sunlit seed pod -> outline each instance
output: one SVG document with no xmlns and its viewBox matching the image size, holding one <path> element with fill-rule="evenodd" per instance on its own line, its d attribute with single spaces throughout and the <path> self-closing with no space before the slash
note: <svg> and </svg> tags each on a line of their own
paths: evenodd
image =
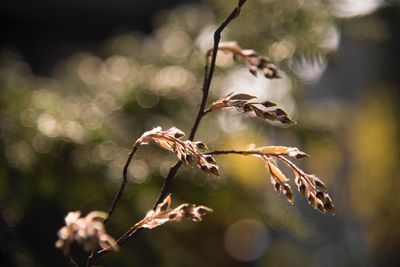
<svg viewBox="0 0 400 267">
<path fill-rule="evenodd" d="M 322 191 L 318 191 L 316 194 L 316 197 L 322 201 L 326 200 L 325 199 L 324 194 Z"/>
<path fill-rule="evenodd" d="M 324 204 L 324 208 L 329 212 L 333 212 L 334 211 L 334 207 L 332 202 L 327 202 Z"/>
<path fill-rule="evenodd" d="M 220 175 L 219 176 L 219 171 L 217 167 L 216 166 L 212 166 L 209 170 L 213 175 L 214 173 L 214 175 L 219 177 Z"/>
<path fill-rule="evenodd" d="M 174 213 L 171 212 L 168 216 L 169 219 L 172 220 L 176 218 L 178 216 L 176 215 L 178 214 Z"/>
<path fill-rule="evenodd" d="M 208 163 L 216 164 L 216 163 L 215 159 L 211 156 L 209 155 L 207 155 L 204 157 Z"/>
<path fill-rule="evenodd" d="M 280 192 L 281 185 L 277 182 L 275 182 L 274 185 L 274 189 L 278 192 Z"/>
<path fill-rule="evenodd" d="M 294 203 L 294 196 L 292 190 L 289 188 L 288 187 L 285 191 L 285 195 L 288 201 L 292 204 Z"/>
<path fill-rule="evenodd" d="M 196 142 L 194 143 L 197 149 L 204 150 L 208 150 L 207 146 L 203 143 L 201 142 Z"/>
<path fill-rule="evenodd" d="M 327 187 L 320 179 L 316 178 L 315 180 L 314 178 L 315 185 L 321 189 L 326 192 L 327 191 Z"/>
<path fill-rule="evenodd" d="M 209 168 L 207 166 L 203 165 L 204 166 L 198 166 L 202 169 L 201 170 L 207 173 L 210 173 Z"/>
<path fill-rule="evenodd" d="M 253 110 L 251 105 L 249 104 L 245 104 L 243 107 L 243 111 L 245 112 L 249 112 Z"/>
<path fill-rule="evenodd" d="M 174 135 L 174 137 L 179 139 L 180 138 L 184 136 L 185 134 L 182 132 L 176 132 Z"/>
<path fill-rule="evenodd" d="M 299 187 L 299 193 L 303 198 L 305 196 L 306 192 L 306 186 L 303 184 L 302 183 Z"/>
<path fill-rule="evenodd" d="M 268 101 L 265 101 L 261 103 L 260 104 L 267 108 L 269 107 L 273 107 L 277 105 L 276 104 L 272 102 Z"/>
<path fill-rule="evenodd" d="M 204 206 L 198 206 L 196 209 L 197 213 L 201 214 L 199 215 L 203 215 L 207 214 L 207 213 L 212 211 L 213 210 Z"/>
<path fill-rule="evenodd" d="M 322 212 L 325 212 L 325 209 L 323 204 L 319 203 L 317 205 L 317 209 Z"/>
</svg>

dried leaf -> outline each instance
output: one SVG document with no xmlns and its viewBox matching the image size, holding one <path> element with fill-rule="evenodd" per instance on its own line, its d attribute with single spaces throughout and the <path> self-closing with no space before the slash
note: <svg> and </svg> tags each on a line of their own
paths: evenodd
<svg viewBox="0 0 400 267">
<path fill-rule="evenodd" d="M 229 94 L 229 95 L 212 103 L 210 107 L 206 111 L 220 110 L 231 109 L 235 109 L 240 112 L 247 113 L 251 116 L 259 118 L 263 120 L 278 121 L 282 123 L 289 124 L 294 124 L 295 122 L 289 118 L 287 114 L 283 110 L 279 108 L 268 110 L 268 108 L 274 107 L 277 105 L 269 101 L 259 102 L 248 102 L 257 97 L 245 94 L 234 94 L 236 95 Z M 257 107 L 257 105 L 262 106 L 264 109 Z"/>
<path fill-rule="evenodd" d="M 145 218 L 135 225 L 136 228 L 145 228 L 152 229 L 161 225 L 167 222 L 178 222 L 186 220 L 190 220 L 196 222 L 201 221 L 204 216 L 209 213 L 213 211 L 213 210 L 205 206 L 199 206 L 192 204 L 185 203 L 173 209 L 170 208 L 171 202 L 171 197 L 169 194 L 159 206 L 158 204 L 155 210 L 151 210 L 147 213 Z"/>
<path fill-rule="evenodd" d="M 278 180 L 281 184 L 285 183 L 290 180 L 282 173 L 278 167 L 269 160 L 266 161 L 269 171 L 274 179 Z"/>
<path fill-rule="evenodd" d="M 257 70 L 261 71 L 265 77 L 269 79 L 280 78 L 277 68 L 268 57 L 262 56 L 258 54 L 253 50 L 249 49 L 243 49 L 235 42 L 221 42 L 219 45 L 218 50 L 223 52 L 232 54 L 234 59 L 236 60 L 240 59 L 249 69 L 250 73 L 257 77 Z M 212 52 L 211 48 L 207 53 L 207 57 L 211 56 Z"/>
<path fill-rule="evenodd" d="M 256 97 L 251 95 L 240 93 L 241 94 L 236 94 L 232 96 L 229 97 L 231 101 L 232 100 L 250 100 L 256 98 L 258 97 Z"/>
<path fill-rule="evenodd" d="M 312 174 L 308 174 L 304 172 L 294 164 L 290 161 L 282 156 L 277 156 L 282 160 L 292 169 L 295 175 L 295 181 L 301 196 L 307 196 L 310 205 L 317 209 L 321 212 L 326 213 L 334 213 L 334 205 L 330 197 L 327 192 L 327 188 L 325 184 L 316 176 Z"/>
<path fill-rule="evenodd" d="M 279 169 L 274 160 L 279 160 L 285 163 L 290 168 L 291 168 L 295 176 L 295 183 L 301 196 L 307 197 L 309 204 L 323 213 L 334 213 L 334 205 L 331 198 L 327 192 L 327 188 L 320 178 L 312 174 L 307 174 L 284 156 L 299 158 L 300 159 L 309 156 L 295 147 L 275 146 L 256 147 L 252 143 L 246 151 L 226 151 L 226 153 L 231 153 L 255 156 L 261 158 L 270 174 L 273 186 L 276 191 L 285 196 L 290 203 L 294 203 L 294 197 L 293 192 L 289 184 L 288 185 L 289 180 L 285 174 Z M 225 154 L 223 153 L 214 153 L 212 154 Z"/>
</svg>

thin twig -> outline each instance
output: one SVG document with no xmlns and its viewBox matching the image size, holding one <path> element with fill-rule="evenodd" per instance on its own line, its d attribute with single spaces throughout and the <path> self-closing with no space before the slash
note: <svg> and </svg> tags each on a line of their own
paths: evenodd
<svg viewBox="0 0 400 267">
<path fill-rule="evenodd" d="M 64 257 L 67 259 L 69 266 L 74 267 L 79 267 L 75 260 L 73 259 L 71 255 L 68 255 Z"/>
<path fill-rule="evenodd" d="M 108 215 L 106 219 L 105 219 L 103 223 L 105 224 L 110 218 L 114 212 L 124 192 L 126 185 L 128 181 L 128 169 L 132 159 L 137 150 L 138 146 L 136 142 L 129 154 L 123 169 L 123 176 L 120 187 L 108 211 Z M 99 247 L 95 247 L 88 258 L 86 263 L 87 267 L 89 267 L 95 258 L 95 254 L 97 256 L 98 252 L 96 252 L 98 248 Z"/>
<path fill-rule="evenodd" d="M 231 154 L 248 155 L 269 155 L 269 154 L 262 152 L 254 151 L 250 151 L 232 150 L 215 150 L 217 151 L 212 151 L 206 152 L 203 154 L 210 155 L 218 155 Z"/>
<path fill-rule="evenodd" d="M 129 154 L 126 162 L 123 169 L 123 178 L 119 189 L 108 211 L 108 215 L 106 219 L 105 219 L 103 223 L 106 223 L 110 218 L 114 212 L 118 203 L 122 197 L 124 191 L 127 183 L 128 181 L 128 168 L 133 157 L 138 147 L 136 143 L 135 144 L 132 149 L 132 150 Z"/>
<path fill-rule="evenodd" d="M 126 242 L 141 232 L 145 228 L 140 228 L 132 227 L 126 232 L 117 240 L 116 244 L 120 247 Z M 112 252 L 113 252 L 113 250 L 109 248 L 108 248 L 97 251 L 90 259 L 90 263 L 93 262 L 94 262 L 101 257 Z"/>
</svg>

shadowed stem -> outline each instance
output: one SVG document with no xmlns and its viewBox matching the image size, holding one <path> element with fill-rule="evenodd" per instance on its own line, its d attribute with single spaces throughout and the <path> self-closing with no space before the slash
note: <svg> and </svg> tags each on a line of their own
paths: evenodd
<svg viewBox="0 0 400 267">
<path fill-rule="evenodd" d="M 112 203 L 110 209 L 109 207 L 107 218 L 103 221 L 104 225 L 110 218 L 114 212 L 120 200 L 121 199 L 127 184 L 128 180 L 128 168 L 130 164 L 132 159 L 138 148 L 138 145 L 135 143 L 130 153 L 129 154 L 123 169 L 123 176 L 121 184 L 119 189 Z M 90 266 L 92 261 L 95 259 L 95 255 L 97 256 L 98 252 L 95 251 L 99 248 L 95 247 L 88 258 L 86 263 L 88 267 Z"/>
<path fill-rule="evenodd" d="M 137 151 L 138 146 L 135 142 L 135 144 L 132 149 L 132 150 L 129 154 L 126 162 L 123 169 L 123 177 L 119 190 L 116 195 L 113 201 L 109 210 L 108 211 L 108 215 L 106 219 L 105 219 L 103 223 L 106 223 L 110 218 L 114 212 L 118 203 L 122 197 L 124 191 L 127 183 L 128 181 L 128 177 L 127 172 L 128 174 L 128 168 L 133 157 L 136 151 Z"/>
<path fill-rule="evenodd" d="M 132 227 L 119 238 L 116 242 L 116 244 L 120 247 L 126 242 L 141 232 L 145 228 L 137 228 L 136 225 Z M 90 259 L 90 262 L 93 262 L 99 258 L 103 256 L 112 252 L 113 252 L 113 250 L 108 248 L 97 251 Z"/>
<path fill-rule="evenodd" d="M 205 112 L 208 96 L 211 84 L 215 69 L 217 54 L 222 32 L 231 21 L 237 17 L 240 13 L 241 8 L 247 0 L 238 0 L 238 4 L 227 18 L 217 29 L 214 34 L 214 42 L 210 64 L 207 59 L 205 69 L 202 99 L 199 108 L 195 121 L 191 129 L 188 140 L 193 141 L 194 138 L 200 123 L 202 119 L 207 112 Z M 173 179 L 181 166 L 182 162 L 178 161 L 175 165 L 171 167 L 161 189 L 160 195 L 153 208 L 154 210 L 158 204 L 162 202 L 168 193 Z M 131 160 L 137 148 L 135 145 L 132 151 L 129 155 L 128 159 L 124 167 L 124 172 L 122 184 L 114 200 L 108 213 L 109 217 L 110 217 L 115 209 L 117 204 L 122 196 L 125 187 L 127 182 L 127 170 Z M 141 232 L 142 228 L 136 228 L 132 227 L 117 240 L 117 244 L 120 246 L 137 234 Z M 88 258 L 87 265 L 88 266 L 102 256 L 107 254 L 113 250 L 108 249 L 104 249 L 94 253 Z"/>
</svg>

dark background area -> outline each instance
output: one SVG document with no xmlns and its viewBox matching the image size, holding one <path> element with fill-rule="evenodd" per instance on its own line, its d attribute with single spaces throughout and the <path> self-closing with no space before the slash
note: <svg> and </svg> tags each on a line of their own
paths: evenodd
<svg viewBox="0 0 400 267">
<path fill-rule="evenodd" d="M 49 75 L 54 66 L 54 64 L 76 52 L 83 50 L 89 50 L 96 51 L 101 43 L 108 37 L 129 31 L 138 31 L 146 33 L 150 33 L 153 28 L 153 18 L 159 11 L 170 8 L 183 3 L 195 3 L 200 1 L 190 0 L 171 0 L 167 1 L 151 0 L 142 1 L 120 0 L 89 0 L 85 1 L 73 0 L 43 0 L 39 1 L 17 0 L 5 0 L 0 2 L 0 49 L 9 48 L 17 50 L 31 66 L 35 74 Z"/>
</svg>

